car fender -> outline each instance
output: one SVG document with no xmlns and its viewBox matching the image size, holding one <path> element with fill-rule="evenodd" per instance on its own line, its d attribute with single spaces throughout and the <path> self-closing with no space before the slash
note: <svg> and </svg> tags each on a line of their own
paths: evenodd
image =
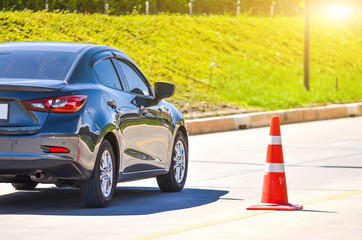
<svg viewBox="0 0 362 240">
<path fill-rule="evenodd" d="M 173 128 L 172 135 L 172 144 L 169 145 L 169 147 L 168 151 L 170 154 L 170 158 L 166 166 L 166 170 L 169 171 L 170 165 L 172 161 L 173 148 L 175 143 L 176 134 L 180 131 L 182 132 L 186 139 L 187 145 L 188 143 L 188 131 L 186 123 L 184 118 L 183 117 L 182 113 L 179 112 L 174 106 L 170 104 L 170 106 L 172 110 L 172 115 L 173 125 L 172 130 Z M 188 155 L 188 150 L 187 153 Z"/>
</svg>

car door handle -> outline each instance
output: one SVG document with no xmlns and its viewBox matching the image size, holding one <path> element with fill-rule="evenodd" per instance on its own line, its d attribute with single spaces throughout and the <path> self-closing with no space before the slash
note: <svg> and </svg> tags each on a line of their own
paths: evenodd
<svg viewBox="0 0 362 240">
<path fill-rule="evenodd" d="M 117 106 L 117 105 L 114 99 L 110 99 L 107 103 L 109 106 L 113 108 Z"/>
</svg>

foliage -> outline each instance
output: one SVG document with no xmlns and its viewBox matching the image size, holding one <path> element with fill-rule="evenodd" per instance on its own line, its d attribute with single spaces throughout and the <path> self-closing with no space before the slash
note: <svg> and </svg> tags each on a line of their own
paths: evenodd
<svg viewBox="0 0 362 240">
<path fill-rule="evenodd" d="M 192 18 L 186 15 L 172 15 L 168 14 L 147 16 L 141 15 L 115 16 L 107 16 L 100 14 L 81 14 L 65 12 L 42 12 L 23 11 L 19 12 L 0 12 L 0 41 L 44 40 L 85 42 L 110 45 L 120 49 L 128 54 L 135 60 L 151 81 L 167 81 L 175 83 L 177 87 L 176 95 L 169 100 L 184 109 L 197 108 L 225 104 L 248 108 L 275 109 L 288 108 L 319 104 L 346 102 L 362 100 L 362 16 L 351 17 L 343 21 L 326 19 L 321 16 L 312 16 L 311 23 L 311 91 L 307 93 L 303 88 L 303 44 L 304 22 L 302 17 L 270 17 L 242 16 L 238 18 L 223 16 L 197 16 Z M 217 63 L 210 80 L 210 63 Z M 334 89 L 337 77 L 339 81 L 338 90 Z"/>
<path fill-rule="evenodd" d="M 109 6 L 108 14 L 117 15 L 126 14 L 141 13 L 145 13 L 145 2 L 149 1 L 151 14 L 162 13 L 188 13 L 188 4 L 190 0 L 48 0 L 49 11 L 58 10 L 64 10 L 75 11 L 85 13 L 105 13 L 104 4 L 107 2 Z M 240 0 L 241 12 L 257 15 L 269 15 L 272 4 L 274 5 L 274 14 L 290 15 L 297 15 L 303 12 L 304 0 Z M 235 15 L 238 0 L 193 0 L 193 12 L 198 15 L 207 14 L 216 14 Z M 37 11 L 45 10 L 45 0 L 0 0 L 0 9 L 9 10 L 20 10 L 29 9 Z M 362 7 L 362 2 L 359 0 L 349 0 L 346 4 L 346 0 L 310 0 L 310 4 L 316 8 L 320 8 L 329 4 L 333 3 L 352 6 L 357 9 Z"/>
<path fill-rule="evenodd" d="M 296 14 L 295 9 L 302 0 L 241 0 L 241 10 L 244 12 L 248 12 L 256 14 L 269 14 L 271 5 L 273 1 L 277 3 L 276 8 L 276 12 L 284 14 L 285 13 L 289 13 Z M 56 9 L 92 13 L 104 13 L 104 8 L 105 0 L 48 0 L 48 6 L 51 11 Z M 194 0 L 194 13 L 199 14 L 235 14 L 237 4 L 237 0 Z M 146 0 L 107 0 L 109 7 L 109 14 L 119 15 L 122 14 L 129 14 L 135 12 L 135 11 L 144 13 L 145 3 Z M 150 8 L 151 13 L 167 12 L 172 13 L 187 13 L 189 0 L 149 0 Z M 36 11 L 45 9 L 45 0 L 0 0 L 0 9 L 11 10 L 20 10 L 27 9 L 36 10 Z"/>
</svg>

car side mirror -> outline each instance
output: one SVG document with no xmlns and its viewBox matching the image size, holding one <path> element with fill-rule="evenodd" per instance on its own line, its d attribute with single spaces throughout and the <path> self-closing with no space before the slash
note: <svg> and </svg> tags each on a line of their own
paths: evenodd
<svg viewBox="0 0 362 240">
<path fill-rule="evenodd" d="M 175 85 L 171 83 L 165 82 L 155 82 L 154 87 L 155 91 L 155 95 L 157 99 L 162 99 L 170 97 L 174 95 L 175 91 Z"/>
</svg>

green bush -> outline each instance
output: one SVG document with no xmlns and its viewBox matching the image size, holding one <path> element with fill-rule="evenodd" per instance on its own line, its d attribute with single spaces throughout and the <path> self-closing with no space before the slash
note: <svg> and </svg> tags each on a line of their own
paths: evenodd
<svg viewBox="0 0 362 240">
<path fill-rule="evenodd" d="M 276 11 L 279 13 L 289 13 L 296 14 L 295 9 L 302 0 L 248 0 L 249 1 L 241 0 L 241 9 L 243 12 L 247 12 L 255 14 L 269 14 L 271 5 L 273 1 L 277 2 Z M 86 13 L 103 13 L 105 0 L 48 0 L 49 10 L 57 10 L 55 9 L 75 11 Z M 194 0 L 194 14 L 228 14 L 234 15 L 236 11 L 237 0 Z M 109 7 L 109 13 L 114 15 L 127 14 L 138 12 L 144 13 L 145 9 L 145 0 L 107 0 Z M 188 13 L 188 6 L 189 0 L 149 0 L 151 13 L 158 13 L 162 12 L 173 13 Z M 45 9 L 45 0 L 0 0 L 0 9 L 9 10 L 18 10 L 29 9 L 38 11 Z"/>
</svg>

